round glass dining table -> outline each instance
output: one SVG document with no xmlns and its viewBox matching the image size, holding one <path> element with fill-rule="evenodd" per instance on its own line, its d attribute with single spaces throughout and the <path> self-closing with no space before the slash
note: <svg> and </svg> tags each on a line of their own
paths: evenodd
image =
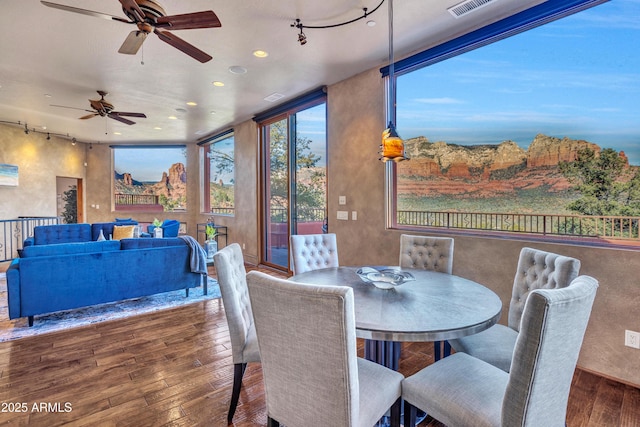
<svg viewBox="0 0 640 427">
<path fill-rule="evenodd" d="M 479 283 L 454 275 L 418 269 L 391 267 L 373 267 L 379 271 L 394 271 L 409 278 L 403 284 L 386 289 L 381 289 L 366 281 L 357 272 L 359 267 L 338 267 L 315 270 L 292 276 L 289 280 L 310 284 L 347 286 L 353 288 L 357 337 L 369 340 L 365 347 L 365 357 L 383 364 L 393 369 L 397 369 L 397 358 L 399 354 L 399 345 L 394 347 L 393 343 L 405 341 L 443 341 L 477 333 L 489 328 L 499 320 L 502 308 L 502 302 L 496 293 Z"/>
</svg>

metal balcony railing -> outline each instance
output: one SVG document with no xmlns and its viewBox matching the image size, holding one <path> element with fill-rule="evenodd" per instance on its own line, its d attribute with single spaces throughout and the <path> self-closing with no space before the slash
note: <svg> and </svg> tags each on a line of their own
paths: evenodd
<svg viewBox="0 0 640 427">
<path fill-rule="evenodd" d="M 58 217 L 19 217 L 18 219 L 0 220 L 0 262 L 8 261 L 14 258 L 18 257 L 18 251 L 22 249 L 24 240 L 28 237 L 33 236 L 33 230 L 35 226 L 44 225 L 58 224 L 60 221 Z"/>
<path fill-rule="evenodd" d="M 452 229 L 461 229 L 535 234 L 559 236 L 584 237 L 629 240 L 638 240 L 640 217 L 601 216 L 525 214 L 509 213 L 450 212 L 434 211 L 403 211 L 397 211 L 397 224 L 401 226 L 414 226 L 437 227 Z"/>
</svg>

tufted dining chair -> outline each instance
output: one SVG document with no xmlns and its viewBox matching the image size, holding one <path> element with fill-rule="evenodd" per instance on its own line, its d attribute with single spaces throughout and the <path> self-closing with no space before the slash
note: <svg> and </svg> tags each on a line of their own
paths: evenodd
<svg viewBox="0 0 640 427">
<path fill-rule="evenodd" d="M 247 364 L 253 362 L 260 362 L 260 358 L 251 306 L 247 286 L 243 255 L 239 244 L 233 243 L 214 254 L 214 261 L 228 326 L 232 349 L 232 358 L 234 365 L 234 377 L 232 395 L 228 415 L 228 423 L 231 424 L 237 405 L 242 384 L 242 380 Z"/>
<path fill-rule="evenodd" d="M 294 275 L 318 269 L 333 267 L 338 267 L 339 263 L 336 236 L 333 232 L 326 234 L 290 235 L 291 267 Z"/>
<path fill-rule="evenodd" d="M 276 427 L 282 424 L 289 427 L 328 426 L 353 427 L 372 427 L 391 407 L 391 426 L 400 426 L 400 400 L 403 375 L 379 364 L 357 357 L 357 346 L 353 289 L 344 286 L 308 285 L 274 277 L 258 271 L 252 271 L 246 276 L 254 315 L 261 356 L 267 409 L 268 426 Z"/>
<path fill-rule="evenodd" d="M 579 274 L 580 263 L 577 259 L 535 249 L 525 247 L 521 250 L 514 280 L 508 315 L 508 326 L 497 324 L 486 330 L 476 334 L 456 339 L 448 340 L 456 352 L 463 352 L 487 362 L 509 373 L 514 348 L 520 329 L 521 317 L 528 297 L 531 291 L 538 289 L 550 289 L 567 287 Z"/>
<path fill-rule="evenodd" d="M 499 426 L 565 426 L 568 399 L 575 368 L 598 286 L 597 280 L 588 276 L 578 276 L 567 288 L 538 289 L 531 292 L 527 299 L 522 312 L 520 333 L 517 337 L 513 352 L 510 373 L 465 353 L 458 353 L 434 363 L 404 380 L 402 386 L 405 405 L 405 426 L 414 427 L 416 407 L 425 411 L 435 419 L 448 426 L 494 427 Z"/>
<path fill-rule="evenodd" d="M 454 242 L 453 238 L 412 235 L 402 234 L 400 237 L 400 252 L 399 263 L 400 267 L 413 268 L 452 274 L 453 266 Z M 451 345 L 446 341 L 443 343 L 439 341 L 434 341 L 434 360 L 439 360 L 442 354 L 447 357 L 451 351 Z"/>
</svg>

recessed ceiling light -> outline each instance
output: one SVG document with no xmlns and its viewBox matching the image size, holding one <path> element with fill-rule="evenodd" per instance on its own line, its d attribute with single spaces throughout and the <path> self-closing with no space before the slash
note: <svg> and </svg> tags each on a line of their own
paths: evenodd
<svg viewBox="0 0 640 427">
<path fill-rule="evenodd" d="M 370 20 L 366 22 L 366 25 L 370 27 L 374 27 L 376 25 L 376 21 L 372 20 Z"/>
<path fill-rule="evenodd" d="M 197 103 L 192 101 L 190 101 L 186 103 L 187 105 L 192 106 L 197 106 Z"/>
<path fill-rule="evenodd" d="M 215 86 L 219 87 L 223 87 L 224 85 L 224 83 L 219 81 L 214 81 L 211 83 Z"/>
<path fill-rule="evenodd" d="M 178 117 L 171 115 L 173 116 L 168 116 L 168 119 L 172 120 L 176 120 L 177 118 Z"/>
<path fill-rule="evenodd" d="M 214 110 L 210 111 L 211 116 L 212 115 L 215 115 L 216 113 L 216 111 L 212 111 Z"/>
<path fill-rule="evenodd" d="M 266 58 L 269 54 L 268 52 L 261 50 L 256 50 L 252 52 L 255 57 L 262 58 Z"/>
<path fill-rule="evenodd" d="M 45 129 L 46 131 L 47 127 L 46 125 L 42 125 L 41 127 L 44 131 Z"/>
<path fill-rule="evenodd" d="M 230 66 L 229 68 L 229 72 L 231 72 L 233 74 L 243 74 L 247 73 L 247 69 L 244 67 L 237 65 L 233 66 Z"/>
<path fill-rule="evenodd" d="M 162 130 L 162 128 L 160 127 L 156 127 L 158 126 L 154 127 L 154 130 Z"/>
<path fill-rule="evenodd" d="M 114 132 L 114 135 L 122 135 L 121 132 Z"/>
<path fill-rule="evenodd" d="M 199 130 L 194 133 L 197 135 L 201 135 L 206 133 L 206 131 L 204 130 Z"/>
</svg>

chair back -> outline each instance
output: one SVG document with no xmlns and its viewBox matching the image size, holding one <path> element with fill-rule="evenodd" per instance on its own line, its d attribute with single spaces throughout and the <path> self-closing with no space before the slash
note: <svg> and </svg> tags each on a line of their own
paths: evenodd
<svg viewBox="0 0 640 427">
<path fill-rule="evenodd" d="M 307 285 L 273 277 L 257 271 L 251 271 L 247 278 L 261 356 L 268 416 L 286 427 L 304 427 L 314 425 L 329 425 L 347 427 L 358 425 L 359 397 L 358 365 L 357 358 L 353 290 L 347 287 Z"/>
<path fill-rule="evenodd" d="M 233 363 L 246 363 L 260 360 L 248 360 L 246 345 L 254 326 L 253 314 L 249 297 L 246 279 L 246 271 L 242 251 L 238 243 L 233 243 L 215 253 L 213 257 L 229 330 L 232 348 Z"/>
<path fill-rule="evenodd" d="M 577 259 L 535 249 L 524 247 L 520 252 L 517 270 L 515 275 L 508 315 L 508 326 L 519 332 L 521 318 L 527 298 L 530 292 L 537 289 L 553 289 L 566 287 L 579 275 L 580 263 Z"/>
<path fill-rule="evenodd" d="M 452 274 L 453 262 L 454 240 L 451 238 L 409 235 L 402 234 L 400 238 L 400 254 L 399 263 L 400 267 L 420 269 Z"/>
<path fill-rule="evenodd" d="M 502 405 L 502 426 L 565 426 L 568 397 L 574 372 L 598 285 L 597 279 L 587 276 L 579 276 L 568 287 L 556 289 L 540 289 L 532 291 L 527 299 L 522 317 L 521 327 L 514 350 L 508 382 Z"/>
<path fill-rule="evenodd" d="M 326 234 L 293 235 L 290 237 L 291 267 L 294 274 L 300 274 L 309 271 L 319 269 L 339 266 L 336 235 L 332 233 Z"/>
</svg>

